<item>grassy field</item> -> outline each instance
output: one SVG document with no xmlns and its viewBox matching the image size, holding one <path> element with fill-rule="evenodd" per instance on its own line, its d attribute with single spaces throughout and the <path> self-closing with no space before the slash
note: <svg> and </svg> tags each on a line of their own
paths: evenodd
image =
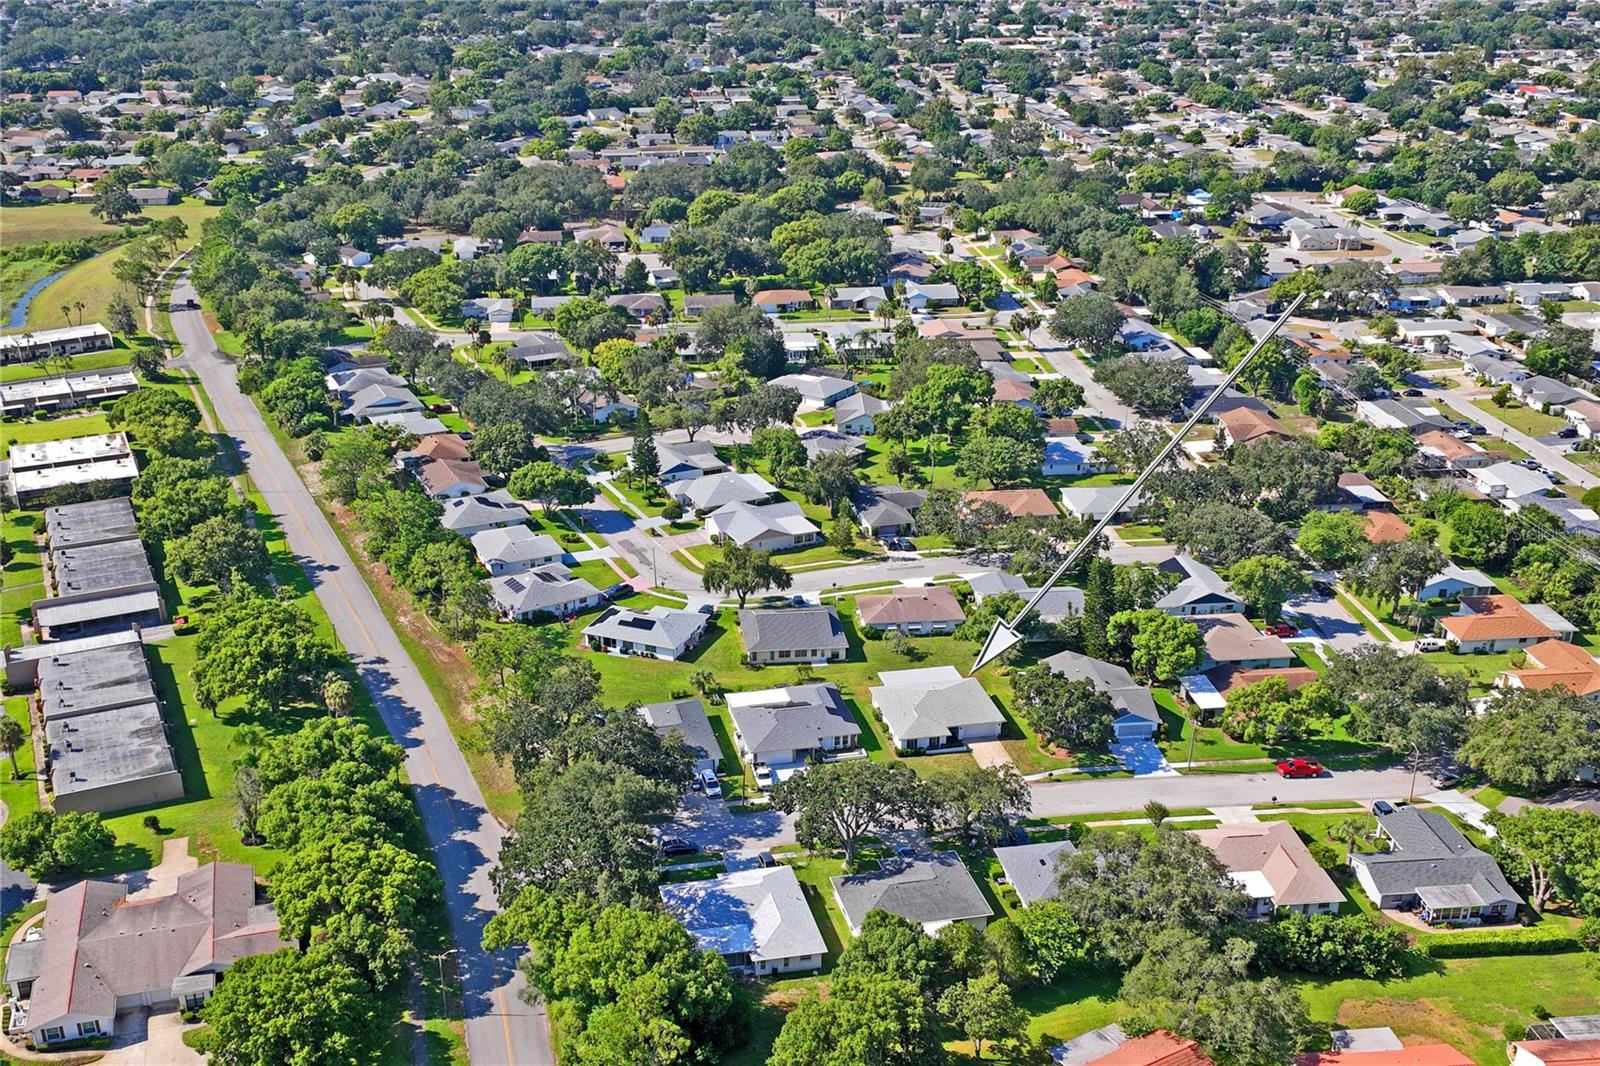
<svg viewBox="0 0 1600 1066">
<path fill-rule="evenodd" d="M 86 353 L 71 357 L 64 365 L 35 362 L 8 364 L 0 367 L 0 382 L 8 382 L 55 376 L 64 373 L 129 366 L 129 350 L 120 345 L 110 350 Z"/>
<path fill-rule="evenodd" d="M 150 207 L 121 225 L 109 224 L 92 215 L 90 204 L 44 204 L 0 208 L 0 232 L 4 232 L 6 244 L 12 246 L 42 241 L 59 241 L 121 232 L 126 224 L 135 235 L 149 222 L 173 216 L 182 217 L 189 226 L 191 239 L 197 237 L 200 223 L 220 209 L 193 200 L 167 206 Z"/>
<path fill-rule="evenodd" d="M 28 307 L 27 328 L 49 328 L 64 325 L 61 306 L 73 306 L 80 301 L 85 305 L 81 311 L 74 309 L 75 320 L 91 322 L 103 319 L 110 300 L 125 288 L 113 275 L 114 264 L 126 253 L 127 245 L 123 245 L 76 265 L 38 294 Z M 151 219 L 175 215 L 183 218 L 189 227 L 188 237 L 178 243 L 180 249 L 192 245 L 199 239 L 201 222 L 217 212 L 217 208 L 195 203 L 187 203 L 165 208 L 150 208 Z M 62 211 L 81 209 L 91 223 L 102 225 L 87 214 L 87 205 L 48 205 L 43 207 L 19 209 L 24 213 L 36 210 Z M 67 215 L 62 225 L 70 227 L 73 216 Z M 0 230 L 7 227 L 6 221 L 0 221 Z M 53 235 L 38 239 L 62 239 Z M 8 233 L 8 240 L 17 239 L 14 234 Z"/>
<path fill-rule="evenodd" d="M 1515 429 L 1536 437 L 1550 436 L 1570 424 L 1562 418 L 1546 414 L 1513 401 L 1502 407 L 1498 407 L 1490 400 L 1474 400 L 1472 405 L 1490 416 L 1503 422 Z"/>
</svg>

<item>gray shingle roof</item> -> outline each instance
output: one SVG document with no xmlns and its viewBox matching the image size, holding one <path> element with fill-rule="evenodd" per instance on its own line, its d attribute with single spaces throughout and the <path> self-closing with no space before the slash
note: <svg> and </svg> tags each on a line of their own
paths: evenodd
<svg viewBox="0 0 1600 1066">
<path fill-rule="evenodd" d="M 1004 717 L 976 678 L 964 678 L 951 666 L 939 668 L 885 672 L 881 675 L 884 685 L 870 689 L 872 700 L 895 739 L 902 740 L 948 736 L 954 729 L 1003 723 Z"/>
<path fill-rule="evenodd" d="M 759 757 L 762 753 L 807 750 L 819 747 L 823 739 L 839 736 L 859 736 L 862 729 L 844 705 L 838 689 L 831 683 L 792 686 L 753 693 L 736 693 L 727 695 L 727 704 L 736 729 L 749 752 Z"/>
<path fill-rule="evenodd" d="M 619 606 L 610 606 L 582 631 L 584 635 L 648 645 L 652 647 L 671 649 L 680 647 L 695 637 L 707 624 L 707 616 L 694 611 L 680 610 L 658 605 L 642 612 Z"/>
<path fill-rule="evenodd" d="M 752 608 L 739 611 L 738 622 L 748 652 L 835 650 L 848 649 L 848 641 L 835 609 L 830 606 L 797 608 Z"/>
<path fill-rule="evenodd" d="M 1069 840 L 994 848 L 994 852 L 1007 878 L 1024 906 L 1042 899 L 1052 899 L 1057 893 L 1057 865 L 1063 856 L 1070 856 L 1077 850 Z"/>
<path fill-rule="evenodd" d="M 939 851 L 928 858 L 907 862 L 893 860 L 887 869 L 858 874 L 839 875 L 830 878 L 836 897 L 852 929 L 857 931 L 871 910 L 883 910 L 919 924 L 991 917 L 993 912 L 971 874 L 955 853 Z"/>
<path fill-rule="evenodd" d="M 642 705 L 636 711 L 652 729 L 664 736 L 676 731 L 701 759 L 721 760 L 721 749 L 701 701 L 695 697 Z"/>
<path fill-rule="evenodd" d="M 1114 707 L 1120 712 L 1155 722 L 1159 721 L 1159 713 L 1149 689 L 1136 683 L 1130 674 L 1120 666 L 1068 650 L 1043 660 L 1053 673 L 1075 680 L 1091 680 L 1100 691 L 1109 696 Z"/>
<path fill-rule="evenodd" d="M 1423 890 L 1465 885 L 1475 891 L 1485 905 L 1503 901 L 1523 902 L 1511 887 L 1493 858 L 1470 843 L 1441 813 L 1405 806 L 1390 814 L 1377 816 L 1381 828 L 1394 844 L 1393 852 L 1352 856 L 1353 862 L 1366 867 L 1373 884 L 1384 895 L 1420 894 Z M 1465 905 L 1438 900 L 1436 905 Z"/>
</svg>

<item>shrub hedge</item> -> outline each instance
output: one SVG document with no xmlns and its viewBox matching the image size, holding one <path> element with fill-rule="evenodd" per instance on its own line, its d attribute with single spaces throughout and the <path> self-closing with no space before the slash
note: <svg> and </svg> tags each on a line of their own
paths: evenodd
<svg viewBox="0 0 1600 1066">
<path fill-rule="evenodd" d="M 1537 926 L 1529 928 L 1466 930 L 1451 933 L 1419 934 L 1415 946 L 1419 953 L 1435 959 L 1453 959 L 1498 956 L 1547 955 L 1580 951 L 1583 947 L 1575 936 L 1556 927 Z"/>
</svg>

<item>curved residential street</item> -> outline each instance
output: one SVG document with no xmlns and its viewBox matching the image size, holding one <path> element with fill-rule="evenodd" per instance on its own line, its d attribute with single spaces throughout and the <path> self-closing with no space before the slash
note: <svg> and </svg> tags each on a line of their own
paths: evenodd
<svg viewBox="0 0 1600 1066">
<path fill-rule="evenodd" d="M 220 425 L 236 442 L 250 476 L 281 525 L 289 545 L 308 574 L 343 646 L 348 650 L 391 735 L 405 750 L 407 771 L 443 883 L 457 966 L 462 976 L 468 1052 L 476 1066 L 549 1066 L 554 1063 L 544 1009 L 524 1002 L 518 994 L 524 984 L 514 952 L 486 953 L 480 937 L 497 904 L 487 876 L 498 855 L 505 830 L 492 816 L 437 703 L 378 604 L 366 582 L 252 402 L 239 391 L 235 367 L 221 356 L 198 310 L 185 309 L 195 293 L 186 277 L 172 291 L 171 323 L 184 352 L 177 364 L 195 370 L 215 409 Z"/>
</svg>

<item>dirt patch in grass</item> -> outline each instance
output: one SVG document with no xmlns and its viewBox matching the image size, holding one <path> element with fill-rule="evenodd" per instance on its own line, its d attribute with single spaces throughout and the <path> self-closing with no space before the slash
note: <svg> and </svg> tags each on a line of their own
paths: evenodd
<svg viewBox="0 0 1600 1066">
<path fill-rule="evenodd" d="M 1342 1027 L 1389 1027 L 1413 1037 L 1413 1043 L 1420 1037 L 1458 1047 L 1470 1046 L 1500 1035 L 1497 1031 L 1465 1019 L 1447 1006 L 1442 1006 L 1429 999 L 1411 1000 L 1380 998 L 1365 1000 L 1351 1000 L 1342 1005 L 1338 1014 L 1338 1020 Z"/>
</svg>

